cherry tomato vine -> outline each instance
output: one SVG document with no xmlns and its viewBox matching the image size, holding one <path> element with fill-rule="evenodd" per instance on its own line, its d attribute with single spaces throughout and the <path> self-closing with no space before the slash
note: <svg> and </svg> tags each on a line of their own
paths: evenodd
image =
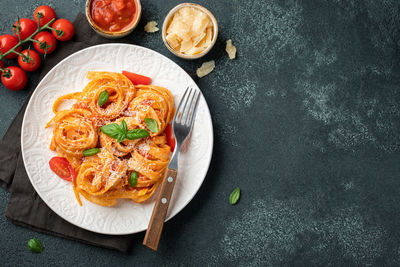
<svg viewBox="0 0 400 267">
<path fill-rule="evenodd" d="M 53 9 L 48 6 L 39 6 L 34 13 L 34 21 L 28 18 L 18 19 L 13 26 L 13 31 L 16 36 L 4 35 L 0 36 L 0 37 L 7 38 L 5 42 L 8 42 L 7 47 L 1 47 L 0 54 L 0 68 L 1 80 L 6 87 L 11 90 L 21 90 L 27 83 L 19 83 L 19 86 L 9 86 L 14 78 L 18 81 L 19 77 L 11 77 L 14 75 L 21 75 L 26 77 L 25 72 L 18 67 L 14 66 L 14 68 L 4 66 L 3 59 L 9 59 L 18 56 L 18 61 L 21 67 L 26 71 L 35 71 L 40 65 L 40 57 L 36 52 L 29 47 L 28 49 L 21 52 L 21 46 L 26 43 L 32 42 L 34 47 L 39 53 L 44 54 L 44 57 L 54 51 L 57 42 L 56 39 L 60 41 L 67 41 L 74 35 L 74 28 L 72 23 L 64 19 L 60 19 L 56 20 L 56 15 Z M 46 11 L 45 16 L 42 12 Z"/>
</svg>

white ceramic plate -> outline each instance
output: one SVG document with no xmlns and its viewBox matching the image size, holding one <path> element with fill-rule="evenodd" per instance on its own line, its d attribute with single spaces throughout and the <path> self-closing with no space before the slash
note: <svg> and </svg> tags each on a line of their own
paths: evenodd
<svg viewBox="0 0 400 267">
<path fill-rule="evenodd" d="M 87 82 L 85 78 L 87 71 L 95 70 L 120 72 L 126 70 L 151 77 L 154 84 L 168 88 L 173 94 L 176 106 L 185 89 L 189 86 L 195 88 L 199 88 L 188 74 L 172 61 L 160 54 L 149 49 L 138 46 L 125 44 L 106 44 L 87 48 L 73 54 L 60 62 L 44 77 L 37 87 L 30 100 L 25 113 L 22 128 L 21 142 L 23 158 L 26 170 L 32 184 L 36 191 L 46 204 L 56 213 L 69 222 L 82 228 L 98 233 L 119 235 L 136 233 L 147 229 L 154 203 L 137 204 L 129 200 L 121 200 L 115 207 L 103 207 L 87 201 L 82 197 L 83 206 L 79 206 L 73 192 L 71 184 L 61 179 L 50 170 L 48 163 L 51 157 L 56 155 L 49 147 L 53 129 L 45 129 L 45 124 L 53 117 L 52 104 L 59 96 L 72 92 L 81 91 Z M 211 116 L 206 102 L 203 95 L 200 101 L 196 119 L 187 152 L 181 154 L 177 179 L 167 218 L 170 219 L 185 207 L 195 195 L 204 180 L 211 160 L 213 145 L 213 130 Z"/>
</svg>

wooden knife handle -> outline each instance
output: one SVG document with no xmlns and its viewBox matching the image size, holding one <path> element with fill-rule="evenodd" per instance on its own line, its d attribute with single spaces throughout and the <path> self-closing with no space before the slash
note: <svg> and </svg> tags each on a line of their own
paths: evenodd
<svg viewBox="0 0 400 267">
<path fill-rule="evenodd" d="M 143 245 L 147 246 L 155 251 L 157 251 L 164 223 L 168 209 L 176 179 L 177 175 L 177 171 L 172 169 L 167 169 L 164 176 L 160 189 L 157 196 L 150 221 L 143 241 Z"/>
</svg>

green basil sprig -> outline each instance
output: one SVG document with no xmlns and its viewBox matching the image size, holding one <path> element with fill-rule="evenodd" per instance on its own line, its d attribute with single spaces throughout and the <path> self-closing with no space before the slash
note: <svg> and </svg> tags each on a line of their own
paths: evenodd
<svg viewBox="0 0 400 267">
<path fill-rule="evenodd" d="M 138 179 L 138 173 L 135 171 L 131 173 L 129 181 L 131 187 L 134 188 L 136 186 Z"/>
<path fill-rule="evenodd" d="M 89 148 L 91 149 L 87 149 L 82 152 L 84 156 L 89 157 L 87 156 L 92 156 L 100 152 L 101 150 L 98 148 Z"/>
<path fill-rule="evenodd" d="M 100 107 L 104 105 L 108 101 L 109 97 L 109 94 L 107 90 L 105 90 L 101 92 L 98 99 L 98 104 Z"/>
<path fill-rule="evenodd" d="M 108 136 L 114 139 L 117 139 L 120 134 L 123 131 L 117 123 L 110 123 L 112 124 L 105 125 L 100 128 L 101 132 L 102 132 Z"/>
<path fill-rule="evenodd" d="M 158 125 L 156 121 L 154 119 L 150 118 L 145 118 L 144 120 L 146 125 L 151 132 L 156 133 L 159 131 Z"/>
<path fill-rule="evenodd" d="M 125 121 L 126 120 L 122 120 L 122 121 L 119 127 L 120 127 L 121 131 L 118 136 L 117 141 L 117 143 L 119 143 L 123 141 L 125 138 L 126 140 L 127 134 L 127 125 Z"/>
<path fill-rule="evenodd" d="M 231 193 L 229 198 L 229 202 L 231 205 L 235 205 L 239 199 L 240 195 L 240 188 L 238 187 L 234 189 L 232 193 Z"/>
<path fill-rule="evenodd" d="M 100 129 L 103 133 L 112 138 L 117 140 L 117 143 L 119 143 L 126 139 L 132 140 L 146 137 L 150 135 L 148 131 L 144 129 L 139 129 L 127 130 L 127 125 L 124 119 L 121 123 L 119 126 L 117 123 L 113 123 L 106 125 L 102 126 Z"/>
<path fill-rule="evenodd" d="M 122 120 L 121 125 L 120 126 L 123 132 L 127 132 L 127 125 L 125 121 L 126 120 Z"/>
<path fill-rule="evenodd" d="M 36 238 L 33 238 L 28 241 L 28 247 L 32 252 L 37 253 L 41 253 L 43 250 L 43 248 L 41 244 Z"/>
<path fill-rule="evenodd" d="M 127 139 L 131 140 L 138 139 L 142 138 L 147 137 L 150 135 L 148 131 L 144 129 L 134 129 L 127 132 Z"/>
</svg>

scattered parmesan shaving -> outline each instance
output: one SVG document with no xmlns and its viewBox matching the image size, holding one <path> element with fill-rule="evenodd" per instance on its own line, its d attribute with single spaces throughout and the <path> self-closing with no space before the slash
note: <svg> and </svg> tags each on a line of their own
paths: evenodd
<svg viewBox="0 0 400 267">
<path fill-rule="evenodd" d="M 149 152 L 150 148 L 148 145 L 148 144 L 143 143 L 138 145 L 138 149 L 144 153 L 145 153 Z"/>
<path fill-rule="evenodd" d="M 201 67 L 197 69 L 197 75 L 200 79 L 201 78 L 207 75 L 213 71 L 215 67 L 215 62 L 214 60 L 210 60 L 212 61 L 204 62 Z"/>
<path fill-rule="evenodd" d="M 212 43 L 213 31 L 213 25 L 209 16 L 199 9 L 191 7 L 183 7 L 174 14 L 167 28 L 166 35 L 166 40 L 172 48 L 180 52 L 188 55 L 192 55 L 200 53 L 209 47 Z"/>
<path fill-rule="evenodd" d="M 145 32 L 152 33 L 159 31 L 159 28 L 156 26 L 158 25 L 156 21 L 151 21 L 147 23 L 144 28 Z"/>
<path fill-rule="evenodd" d="M 228 55 L 230 59 L 234 59 L 236 56 L 236 47 L 232 44 L 232 40 L 230 39 L 226 41 L 226 49 L 225 49 L 228 54 Z"/>
</svg>

